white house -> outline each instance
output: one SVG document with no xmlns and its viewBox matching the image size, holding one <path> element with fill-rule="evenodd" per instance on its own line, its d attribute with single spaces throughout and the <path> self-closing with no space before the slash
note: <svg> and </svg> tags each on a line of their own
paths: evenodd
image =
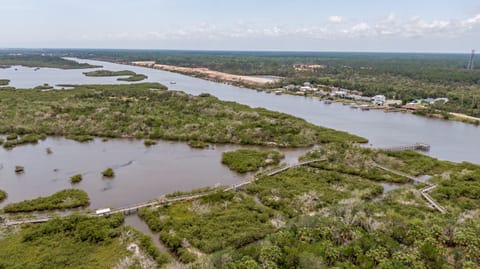
<svg viewBox="0 0 480 269">
<path fill-rule="evenodd" d="M 373 97 L 372 98 L 372 103 L 379 106 L 385 104 L 386 98 L 384 95 L 377 95 Z"/>
</svg>

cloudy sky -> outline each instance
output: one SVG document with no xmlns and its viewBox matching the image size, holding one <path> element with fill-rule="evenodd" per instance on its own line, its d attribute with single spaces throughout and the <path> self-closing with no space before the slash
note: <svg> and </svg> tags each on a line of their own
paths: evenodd
<svg viewBox="0 0 480 269">
<path fill-rule="evenodd" d="M 118 48 L 216 50 L 359 51 L 429 52 L 467 52 L 476 46 L 480 51 L 480 0 L 474 0 L 327 0 L 137 0 L 0 0 L 0 48 Z"/>
</svg>

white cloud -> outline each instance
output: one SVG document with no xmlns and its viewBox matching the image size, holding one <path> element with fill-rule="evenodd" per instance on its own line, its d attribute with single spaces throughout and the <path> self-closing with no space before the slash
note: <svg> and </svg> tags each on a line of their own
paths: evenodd
<svg viewBox="0 0 480 269">
<path fill-rule="evenodd" d="M 334 23 L 342 23 L 346 21 L 346 18 L 345 18 L 341 16 L 331 16 L 328 18 L 329 22 Z"/>
<path fill-rule="evenodd" d="M 460 20 L 451 19 L 447 20 L 427 20 L 420 17 L 402 18 L 397 17 L 393 12 L 382 19 L 375 21 L 356 21 L 347 22 L 344 18 L 337 16 L 330 17 L 329 21 L 338 23 L 323 25 L 305 25 L 301 26 L 285 25 L 268 25 L 240 22 L 230 25 L 219 25 L 207 23 L 202 23 L 191 25 L 171 26 L 139 33 L 120 32 L 101 35 L 95 37 L 89 36 L 92 40 L 106 38 L 112 40 L 219 40 L 242 39 L 274 39 L 289 38 L 293 40 L 308 39 L 338 39 L 366 37 L 371 38 L 427 38 L 439 37 L 453 40 L 463 35 L 471 33 L 480 34 L 480 14 Z"/>
</svg>

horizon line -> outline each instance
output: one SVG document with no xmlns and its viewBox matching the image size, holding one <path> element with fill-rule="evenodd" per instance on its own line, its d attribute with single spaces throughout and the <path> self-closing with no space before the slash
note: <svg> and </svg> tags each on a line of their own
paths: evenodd
<svg viewBox="0 0 480 269">
<path fill-rule="evenodd" d="M 113 48 L 75 47 L 5 47 L 0 47 L 0 50 L 113 50 L 136 51 L 157 51 L 200 52 L 261 52 L 284 53 L 383 53 L 406 54 L 471 54 L 472 50 L 477 50 L 475 49 L 470 49 L 465 52 L 453 51 L 399 51 L 361 50 L 357 51 L 349 50 L 288 50 L 262 49 L 183 49 L 161 48 Z"/>
</svg>

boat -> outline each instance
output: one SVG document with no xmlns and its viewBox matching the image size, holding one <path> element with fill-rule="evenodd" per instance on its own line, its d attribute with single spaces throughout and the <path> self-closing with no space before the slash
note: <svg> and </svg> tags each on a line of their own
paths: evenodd
<svg viewBox="0 0 480 269">
<path fill-rule="evenodd" d="M 266 90 L 266 93 L 269 94 L 271 93 L 271 90 Z"/>
<path fill-rule="evenodd" d="M 324 100 L 324 104 L 330 104 L 333 102 L 330 100 Z"/>
<path fill-rule="evenodd" d="M 170 81 L 170 84 L 176 84 L 176 81 Z"/>
<path fill-rule="evenodd" d="M 342 105 L 347 106 L 345 105 L 349 105 L 349 103 L 345 102 L 343 102 Z"/>
<path fill-rule="evenodd" d="M 40 68 L 38 67 L 33 70 L 36 71 L 40 70 Z"/>
<path fill-rule="evenodd" d="M 350 107 L 354 109 L 357 109 L 359 106 L 356 104 L 352 104 Z"/>
</svg>

